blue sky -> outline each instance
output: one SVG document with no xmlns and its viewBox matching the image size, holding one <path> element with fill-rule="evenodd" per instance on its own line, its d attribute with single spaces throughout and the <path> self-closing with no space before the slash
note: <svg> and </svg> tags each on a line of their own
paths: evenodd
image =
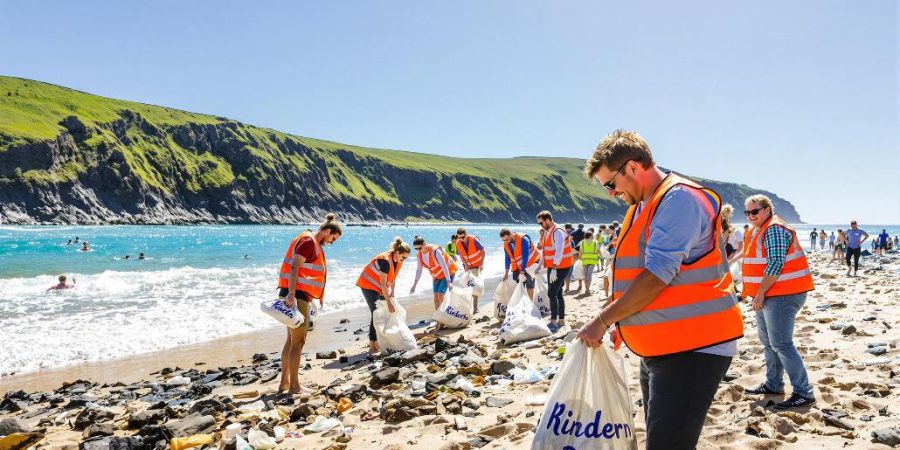
<svg viewBox="0 0 900 450">
<path fill-rule="evenodd" d="M 532 155 L 589 156 L 599 140 L 614 128 L 636 129 L 648 140 L 660 164 L 689 174 L 742 183 L 771 190 L 793 202 L 806 222 L 845 222 L 852 216 L 864 223 L 900 223 L 900 151 L 898 147 L 898 11 L 895 1 L 661 1 L 633 2 L 579 1 L 475 1 L 269 2 L 182 1 L 134 2 L 4 2 L 0 32 L 0 74 L 37 79 L 107 96 L 219 115 L 292 133 L 354 144 L 467 157 Z"/>
</svg>

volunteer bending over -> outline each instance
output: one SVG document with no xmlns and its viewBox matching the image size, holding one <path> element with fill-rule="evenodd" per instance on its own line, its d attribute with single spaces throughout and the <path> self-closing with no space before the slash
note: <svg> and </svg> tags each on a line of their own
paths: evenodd
<svg viewBox="0 0 900 450">
<path fill-rule="evenodd" d="M 636 133 L 618 130 L 604 139 L 585 167 L 586 174 L 600 182 L 610 195 L 618 197 L 629 205 L 620 232 L 613 261 L 613 298 L 600 313 L 580 330 L 577 336 L 588 346 L 597 347 L 611 324 L 618 325 L 613 341 L 621 340 L 641 358 L 640 381 L 645 410 L 647 449 L 693 449 L 697 444 L 708 409 L 737 349 L 736 340 L 743 335 L 743 324 L 725 255 L 720 216 L 721 198 L 714 191 L 675 174 L 665 174 L 656 166 L 647 143 Z"/>
<path fill-rule="evenodd" d="M 356 283 L 360 288 L 372 314 L 374 314 L 377 300 L 385 300 L 390 313 L 395 313 L 395 281 L 403 263 L 411 252 L 410 246 L 402 241 L 401 237 L 396 237 L 388 251 L 376 255 L 364 268 Z M 374 316 L 370 319 L 369 336 L 369 353 L 377 353 L 379 349 L 374 324 Z"/>
<path fill-rule="evenodd" d="M 520 233 L 514 233 L 507 228 L 502 228 L 499 233 L 502 240 L 505 253 L 505 269 L 503 281 L 507 280 L 511 269 L 513 280 L 518 283 L 520 280 L 520 276 L 524 276 L 524 283 L 529 297 L 533 300 L 535 282 L 529 271 L 536 274 L 539 267 L 539 255 L 532 243 L 530 236 Z"/>
<path fill-rule="evenodd" d="M 413 245 L 417 252 L 417 256 L 418 264 L 414 283 L 410 291 L 410 295 L 414 293 L 422 272 L 423 266 L 428 269 L 433 279 L 433 298 L 435 310 L 439 309 L 444 296 L 449 289 L 453 289 L 451 283 L 457 268 L 456 264 L 439 246 L 427 244 L 424 238 L 417 236 L 413 240 Z M 443 328 L 438 322 L 437 329 Z"/>
<path fill-rule="evenodd" d="M 465 270 L 470 272 L 477 277 L 480 273 L 484 262 L 485 252 L 484 247 L 480 241 L 476 236 L 467 235 L 465 228 L 459 228 L 456 233 L 457 239 L 456 241 L 457 253 L 461 258 Z M 473 305 L 474 313 L 478 313 L 478 296 L 473 294 Z"/>
<path fill-rule="evenodd" d="M 279 385 L 279 391 L 287 390 L 293 394 L 314 392 L 301 385 L 299 381 L 299 372 L 301 356 L 307 333 L 307 326 L 310 320 L 309 313 L 309 304 L 314 298 L 323 304 L 327 272 L 326 258 L 322 246 L 334 243 L 342 234 L 342 227 L 336 220 L 334 214 L 328 214 L 316 233 L 306 230 L 292 240 L 281 265 L 279 280 L 279 295 L 287 307 L 292 308 L 296 304 L 305 321 L 299 328 L 287 328 L 287 336 L 282 353 L 281 381 Z"/>
</svg>

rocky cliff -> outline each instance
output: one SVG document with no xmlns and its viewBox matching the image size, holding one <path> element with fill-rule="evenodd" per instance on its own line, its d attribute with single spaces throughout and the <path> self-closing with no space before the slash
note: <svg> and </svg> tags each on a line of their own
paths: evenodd
<svg viewBox="0 0 900 450">
<path fill-rule="evenodd" d="M 549 207 L 563 221 L 599 222 L 620 219 L 624 206 L 581 176 L 582 160 L 567 158 L 464 159 L 399 151 L 364 148 L 291 135 L 222 118 L 106 98 L 30 80 L 0 76 L 0 223 L 65 223 L 76 224 L 125 223 L 161 224 L 176 223 L 292 223 L 319 220 L 326 211 L 336 211 L 344 221 L 450 220 L 480 222 L 532 221 L 535 212 Z M 740 185 L 706 180 L 729 202 L 739 206 L 748 194 L 763 191 Z M 770 193 L 779 212 L 789 221 L 800 220 L 790 203 Z"/>
</svg>

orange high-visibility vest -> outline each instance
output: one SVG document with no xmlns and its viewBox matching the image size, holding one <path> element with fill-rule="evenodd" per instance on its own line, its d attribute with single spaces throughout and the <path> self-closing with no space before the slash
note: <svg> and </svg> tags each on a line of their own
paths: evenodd
<svg viewBox="0 0 900 450">
<path fill-rule="evenodd" d="M 555 222 L 550 229 L 544 231 L 541 241 L 541 248 L 543 255 L 543 264 L 545 268 L 552 268 L 555 254 L 554 243 L 554 237 L 556 230 L 560 229 Z M 572 246 L 572 241 L 570 236 L 564 230 L 565 238 L 563 248 L 563 255 L 557 267 L 561 269 L 571 267 L 574 263 L 574 250 Z"/>
<path fill-rule="evenodd" d="M 475 236 L 467 235 L 465 239 L 458 239 L 456 243 L 457 250 L 457 254 L 459 254 L 463 261 L 467 263 L 472 268 L 477 268 L 482 266 L 485 254 L 484 250 L 478 250 L 475 244 L 476 240 Z"/>
<path fill-rule="evenodd" d="M 397 261 L 395 266 L 393 251 L 386 251 L 375 256 L 364 268 L 356 283 L 358 287 L 378 292 L 385 298 L 389 293 L 381 291 L 380 275 L 384 273 L 379 270 L 377 260 L 386 260 L 389 265 L 389 270 L 386 275 L 388 284 L 392 284 L 396 278 L 396 275 L 402 267 L 402 261 Z"/>
<path fill-rule="evenodd" d="M 510 260 L 510 270 L 512 271 L 523 270 L 538 262 L 538 253 L 533 243 L 532 242 L 528 260 L 523 268 L 522 263 L 523 235 L 519 233 L 512 233 L 513 240 L 512 241 L 513 249 L 511 252 L 509 244 L 504 244 L 503 247 Z"/>
<path fill-rule="evenodd" d="M 745 241 L 742 266 L 743 280 L 742 296 L 756 297 L 761 283 L 765 275 L 764 271 L 768 262 L 766 249 L 764 245 L 764 235 L 769 228 L 775 226 L 781 227 L 791 233 L 792 239 L 785 258 L 785 262 L 780 274 L 774 283 L 765 294 L 767 297 L 797 294 L 814 290 L 814 285 L 807 259 L 794 229 L 789 226 L 775 213 L 770 218 L 751 238 Z"/>
<path fill-rule="evenodd" d="M 631 350 L 640 356 L 649 357 L 678 353 L 702 348 L 737 339 L 743 335 L 743 324 L 725 254 L 720 215 L 721 199 L 716 192 L 674 174 L 668 174 L 644 206 L 640 214 L 636 214 L 637 205 L 630 206 L 624 219 L 613 261 L 613 302 L 621 298 L 633 281 L 645 269 L 645 250 L 652 231 L 652 221 L 660 201 L 672 188 L 679 185 L 695 191 L 691 193 L 703 197 L 710 216 L 714 245 L 710 251 L 693 262 L 682 262 L 677 275 L 657 297 L 640 311 L 618 322 L 619 334 Z"/>
<path fill-rule="evenodd" d="M 445 279 L 443 271 L 439 262 L 433 256 L 436 250 L 442 256 L 448 268 L 448 271 L 451 276 L 457 271 L 457 266 L 455 260 L 451 258 L 438 246 L 429 244 L 422 245 L 422 247 L 417 256 L 420 264 L 424 267 L 428 268 L 432 276 L 436 280 Z"/>
<path fill-rule="evenodd" d="M 751 239 L 752 235 L 753 228 L 748 228 L 747 230 L 743 231 L 743 235 L 742 248 L 741 250 L 743 255 Z"/>
<path fill-rule="evenodd" d="M 324 292 L 327 276 L 327 267 L 325 254 L 320 244 L 315 238 L 314 232 L 309 231 L 305 231 L 292 240 L 281 265 L 279 279 L 279 287 L 284 288 L 288 288 L 291 269 L 291 263 L 295 255 L 294 250 L 299 240 L 305 237 L 309 237 L 313 242 L 317 259 L 317 263 L 313 264 L 306 262 L 295 268 L 297 277 L 294 289 L 304 292 L 312 298 L 316 298 L 321 299 Z"/>
</svg>

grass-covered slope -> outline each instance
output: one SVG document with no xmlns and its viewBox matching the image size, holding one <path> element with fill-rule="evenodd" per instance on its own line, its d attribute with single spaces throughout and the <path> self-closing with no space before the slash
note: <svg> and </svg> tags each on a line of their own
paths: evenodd
<svg viewBox="0 0 900 450">
<path fill-rule="evenodd" d="M 609 221 L 621 215 L 622 205 L 610 198 L 598 186 L 589 184 L 581 174 L 582 160 L 566 158 L 465 159 L 401 151 L 364 148 L 286 134 L 213 116 L 101 97 L 45 83 L 0 76 L 0 220 L 16 222 L 103 222 L 156 223 L 209 221 L 232 222 L 288 222 L 315 218 L 325 210 L 342 212 L 347 219 L 368 220 L 445 219 L 479 221 L 531 220 L 536 211 L 549 207 L 565 220 Z M 744 186 L 718 183 L 726 200 L 736 202 L 753 190 Z M 785 201 L 789 219 L 796 219 L 794 210 Z"/>
</svg>

